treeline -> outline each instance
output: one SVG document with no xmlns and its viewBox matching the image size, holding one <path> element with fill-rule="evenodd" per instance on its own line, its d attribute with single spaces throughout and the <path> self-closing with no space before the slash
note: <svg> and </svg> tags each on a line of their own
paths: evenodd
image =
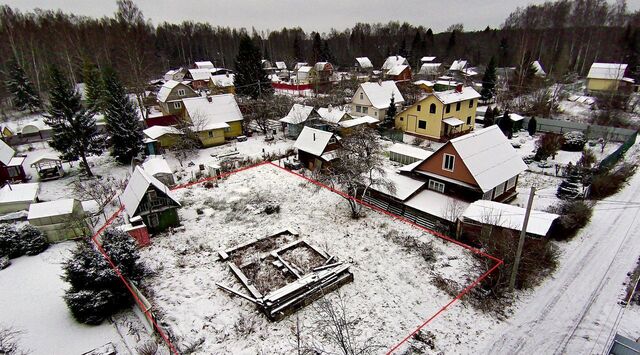
<svg viewBox="0 0 640 355">
<path fill-rule="evenodd" d="M 487 27 L 484 31 L 465 32 L 461 24 L 453 25 L 445 32 L 436 34 L 426 25 L 415 26 L 406 23 L 368 24 L 359 23 L 349 29 L 320 34 L 314 32 L 308 33 L 299 28 L 284 28 L 270 33 L 216 26 L 206 23 L 185 22 L 178 24 L 163 23 L 156 26 L 145 20 L 144 16 L 131 0 L 118 0 L 118 9 L 113 17 L 91 18 L 51 11 L 38 10 L 23 13 L 6 6 L 0 7 L 0 56 L 5 59 L 15 58 L 26 71 L 40 92 L 46 90 L 43 76 L 47 66 L 52 64 L 64 69 L 71 80 L 82 82 L 82 63 L 87 59 L 102 67 L 113 67 L 133 90 L 141 92 L 147 80 L 158 77 L 168 69 L 192 63 L 197 60 L 211 60 L 217 65 L 233 68 L 241 35 L 248 34 L 261 49 L 265 58 L 287 62 L 329 60 L 341 67 L 353 66 L 355 56 L 367 56 L 379 67 L 386 56 L 396 54 L 406 55 L 416 67 L 421 56 L 432 55 L 446 63 L 458 58 L 468 59 L 473 65 L 485 65 L 494 56 L 499 67 L 520 65 L 531 59 L 540 59 L 546 70 L 558 78 L 568 72 L 585 73 L 592 61 L 625 61 L 635 66 L 639 45 L 640 13 L 628 13 L 624 0 L 612 5 L 603 0 L 566 0 L 518 9 L 508 17 L 500 30 Z M 1 93 L 6 97 L 4 86 Z M 7 64 L 0 63 L 3 70 Z"/>
</svg>

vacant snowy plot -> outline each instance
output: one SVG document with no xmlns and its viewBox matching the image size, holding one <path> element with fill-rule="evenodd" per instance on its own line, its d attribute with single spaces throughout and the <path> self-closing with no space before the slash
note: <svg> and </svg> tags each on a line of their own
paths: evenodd
<svg viewBox="0 0 640 355">
<path fill-rule="evenodd" d="M 456 283 L 456 294 L 480 275 L 470 269 L 474 258 L 468 250 L 430 235 L 409 225 L 377 212 L 367 211 L 367 217 L 353 221 L 343 197 L 270 165 L 263 165 L 233 175 L 221 181 L 219 187 L 207 188 L 200 185 L 176 191 L 184 207 L 179 211 L 183 226 L 176 230 L 153 238 L 151 246 L 142 250 L 142 260 L 155 274 L 145 279 L 145 288 L 162 323 L 175 338 L 180 349 L 202 342 L 198 349 L 198 353 L 291 353 L 295 348 L 295 339 L 292 333 L 296 319 L 295 314 L 279 322 L 270 322 L 249 302 L 224 292 L 216 286 L 216 281 L 247 293 L 232 275 L 226 263 L 218 261 L 217 251 L 289 228 L 298 232 L 300 237 L 351 264 L 354 282 L 343 286 L 331 296 L 341 293 L 346 301 L 347 312 L 356 319 L 355 332 L 361 342 L 370 337 L 377 346 L 376 353 L 389 349 L 455 297 L 434 286 L 433 276 L 441 276 Z M 457 305 L 446 311 L 426 328 L 435 334 L 437 348 L 451 350 L 463 343 L 469 342 L 488 325 L 496 322 L 492 318 L 463 305 Z M 301 337 L 306 346 L 313 340 L 324 343 L 312 328 L 317 317 L 316 303 L 296 312 L 302 325 Z M 423 247 L 407 247 L 404 237 L 422 240 Z M 281 208 L 278 213 L 265 214 L 264 208 L 275 204 Z"/>
</svg>

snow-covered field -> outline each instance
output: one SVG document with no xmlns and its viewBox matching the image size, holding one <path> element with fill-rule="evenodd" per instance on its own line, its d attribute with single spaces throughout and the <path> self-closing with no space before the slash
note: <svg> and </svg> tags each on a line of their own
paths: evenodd
<svg viewBox="0 0 640 355">
<path fill-rule="evenodd" d="M 271 165 L 263 165 L 233 175 L 220 182 L 219 187 L 208 189 L 200 185 L 175 191 L 183 205 L 179 212 L 183 227 L 153 238 L 151 246 L 142 250 L 142 260 L 155 274 L 144 281 L 148 294 L 163 322 L 177 339 L 180 347 L 205 339 L 197 353 L 247 353 L 291 353 L 294 348 L 294 338 L 291 331 L 293 316 L 279 322 L 270 322 L 250 303 L 221 290 L 214 284 L 218 282 L 240 290 L 242 285 L 234 279 L 225 262 L 217 261 L 217 251 L 257 237 L 266 236 L 287 228 L 294 229 L 306 240 L 351 264 L 354 282 L 341 287 L 339 291 L 348 299 L 348 311 L 358 319 L 356 327 L 360 339 L 373 337 L 381 352 L 393 346 L 453 298 L 433 284 L 433 276 L 440 275 L 460 284 L 459 291 L 480 275 L 470 269 L 474 256 L 467 250 L 379 213 L 368 210 L 365 218 L 354 220 L 350 218 L 347 204 L 342 197 Z M 467 348 L 479 333 L 496 322 L 494 318 L 464 305 L 456 305 L 441 315 L 426 328 L 436 334 L 436 348 L 449 351 Z M 398 233 L 432 243 L 436 257 L 435 261 L 427 261 L 415 251 L 402 247 L 386 237 L 390 233 Z M 305 342 L 315 337 L 309 329 L 316 314 L 312 305 L 297 312 L 304 326 L 302 335 Z M 281 212 L 269 215 L 261 212 L 265 202 L 278 203 Z"/>
<path fill-rule="evenodd" d="M 18 339 L 22 350 L 28 350 L 32 354 L 80 354 L 111 342 L 124 352 L 125 348 L 115 327 L 107 321 L 98 326 L 89 326 L 78 323 L 73 319 L 62 298 L 64 291 L 68 286 L 60 277 L 62 273 L 61 264 L 69 255 L 74 243 L 67 242 L 54 245 L 43 253 L 36 256 L 25 256 L 12 260 L 12 264 L 6 269 L 0 271 L 0 325 L 25 332 Z"/>
</svg>

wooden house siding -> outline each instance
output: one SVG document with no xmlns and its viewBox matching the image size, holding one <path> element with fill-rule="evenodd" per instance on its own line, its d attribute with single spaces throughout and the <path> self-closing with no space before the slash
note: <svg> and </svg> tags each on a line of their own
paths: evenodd
<svg viewBox="0 0 640 355">
<path fill-rule="evenodd" d="M 416 171 L 421 171 L 438 175 L 443 177 L 460 181 L 473 186 L 479 187 L 473 176 L 468 169 L 450 142 L 446 144 L 423 162 L 416 167 Z M 443 170 L 443 161 L 445 154 L 454 155 L 454 167 L 453 171 Z"/>
</svg>

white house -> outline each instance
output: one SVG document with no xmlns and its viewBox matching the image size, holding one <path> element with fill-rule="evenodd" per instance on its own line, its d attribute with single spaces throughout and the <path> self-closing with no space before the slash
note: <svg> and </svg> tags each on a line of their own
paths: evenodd
<svg viewBox="0 0 640 355">
<path fill-rule="evenodd" d="M 381 120 L 385 117 L 387 109 L 389 108 L 391 97 L 393 96 L 395 105 L 399 106 L 404 103 L 404 99 L 397 86 L 393 80 L 374 83 L 370 82 L 360 84 L 352 99 L 350 114 L 355 117 L 364 116 L 369 115 L 376 119 Z"/>
</svg>

